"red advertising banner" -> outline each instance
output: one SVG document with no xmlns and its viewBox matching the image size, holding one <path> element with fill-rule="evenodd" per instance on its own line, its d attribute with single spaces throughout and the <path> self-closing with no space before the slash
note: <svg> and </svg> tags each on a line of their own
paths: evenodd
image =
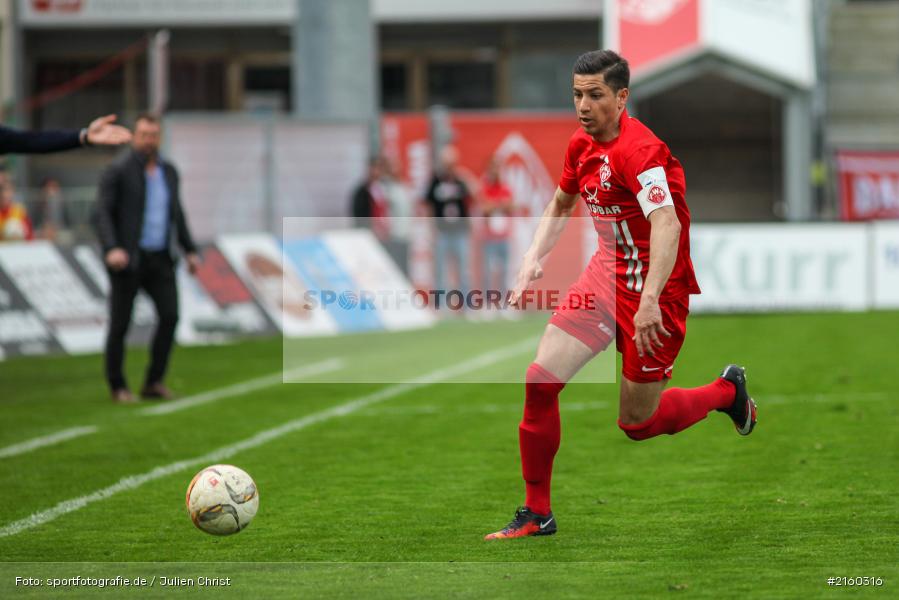
<svg viewBox="0 0 899 600">
<path fill-rule="evenodd" d="M 891 151 L 861 151 L 839 150 L 836 155 L 836 166 L 843 221 L 860 221 L 880 219 L 899 219 L 899 150 Z"/>
<path fill-rule="evenodd" d="M 465 167 L 477 177 L 481 177 L 494 157 L 499 163 L 499 168 L 503 181 L 512 191 L 516 204 L 528 214 L 539 215 L 552 197 L 558 181 L 569 139 L 579 126 L 572 110 L 572 114 L 539 114 L 453 113 L 450 120 L 454 135 L 454 143 L 459 149 L 461 166 Z"/>
<path fill-rule="evenodd" d="M 450 119 L 454 143 L 460 151 L 460 166 L 479 179 L 494 156 L 500 163 L 500 170 L 505 182 L 512 190 L 517 204 L 522 205 L 532 214 L 539 214 L 551 198 L 556 186 L 569 139 L 579 125 L 572 110 L 572 114 L 527 114 L 476 112 L 452 113 Z M 419 114 L 386 114 L 381 125 L 383 153 L 387 158 L 397 161 L 412 190 L 419 194 L 423 193 L 432 175 L 430 136 L 427 115 Z"/>
<path fill-rule="evenodd" d="M 637 75 L 657 65 L 700 46 L 699 15 L 699 0 L 609 0 L 606 5 L 608 9 L 606 15 L 609 47 L 615 48 L 628 59 L 632 74 Z"/>
<path fill-rule="evenodd" d="M 423 194 L 431 176 L 431 145 L 428 119 L 425 113 L 395 113 L 384 115 L 381 125 L 382 154 L 397 165 L 414 194 Z"/>
<path fill-rule="evenodd" d="M 501 179 L 510 190 L 519 216 L 539 217 L 552 197 L 557 185 L 569 139 L 579 126 L 572 109 L 571 113 L 457 112 L 449 113 L 454 144 L 459 149 L 460 167 L 475 188 L 492 160 L 498 160 Z M 385 156 L 398 162 L 410 189 L 420 197 L 425 191 L 433 173 L 430 136 L 427 114 L 386 114 L 381 123 L 382 151 Z M 553 255 L 546 271 L 548 278 L 543 284 L 560 286 L 564 290 L 585 264 L 580 223 L 573 221 L 564 241 Z M 411 277 L 416 287 L 425 289 L 431 281 L 432 241 L 425 235 L 414 237 L 411 246 Z M 533 228 L 523 219 L 516 219 L 516 230 L 513 234 L 510 247 L 512 267 L 517 270 L 519 259 L 533 235 Z M 476 243 L 473 252 L 473 281 L 479 280 L 479 251 Z"/>
</svg>

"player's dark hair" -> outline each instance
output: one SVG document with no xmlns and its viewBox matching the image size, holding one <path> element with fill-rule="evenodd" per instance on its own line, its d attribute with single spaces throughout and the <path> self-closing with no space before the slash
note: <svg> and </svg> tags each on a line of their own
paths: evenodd
<svg viewBox="0 0 899 600">
<path fill-rule="evenodd" d="M 618 54 L 610 50 L 595 50 L 580 55 L 574 64 L 573 73 L 577 75 L 602 75 L 606 84 L 616 92 L 629 86 L 630 75 L 628 62 Z"/>
</svg>

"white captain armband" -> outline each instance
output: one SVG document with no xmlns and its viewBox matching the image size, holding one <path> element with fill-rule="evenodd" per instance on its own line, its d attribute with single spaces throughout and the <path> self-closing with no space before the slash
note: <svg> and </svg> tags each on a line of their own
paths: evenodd
<svg viewBox="0 0 899 600">
<path fill-rule="evenodd" d="M 673 199 L 670 192 L 665 172 L 662 166 L 657 166 L 640 173 L 637 178 L 641 186 L 641 190 L 637 195 L 637 199 L 646 218 L 656 209 L 666 206 L 674 206 Z"/>
</svg>

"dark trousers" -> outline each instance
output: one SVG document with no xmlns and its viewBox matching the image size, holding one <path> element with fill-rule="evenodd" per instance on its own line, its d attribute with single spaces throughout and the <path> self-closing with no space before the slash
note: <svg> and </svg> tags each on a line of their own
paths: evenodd
<svg viewBox="0 0 899 600">
<path fill-rule="evenodd" d="M 111 389 L 127 388 L 127 383 L 123 372 L 125 340 L 130 324 L 135 298 L 140 288 L 144 289 L 153 301 L 158 317 L 158 323 L 150 346 L 151 360 L 146 372 L 144 384 L 149 385 L 161 382 L 164 377 L 173 343 L 178 319 L 178 298 L 174 265 L 168 252 L 141 252 L 136 267 L 123 272 L 110 273 L 110 321 L 105 350 L 105 367 L 107 380 Z"/>
</svg>

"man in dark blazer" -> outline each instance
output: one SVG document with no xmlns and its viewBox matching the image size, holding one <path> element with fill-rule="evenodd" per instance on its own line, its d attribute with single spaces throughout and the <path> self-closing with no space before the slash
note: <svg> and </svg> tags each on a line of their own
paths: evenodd
<svg viewBox="0 0 899 600">
<path fill-rule="evenodd" d="M 135 402 L 123 373 L 124 343 L 137 293 L 142 287 L 154 302 L 159 322 L 151 344 L 151 360 L 147 369 L 141 395 L 144 399 L 168 399 L 173 396 L 163 382 L 178 320 L 178 300 L 175 270 L 177 255 L 176 244 L 185 252 L 189 271 L 194 274 L 200 263 L 180 201 L 179 177 L 175 167 L 160 157 L 161 127 L 157 116 L 145 114 L 137 118 L 131 148 L 111 164 L 102 174 L 98 194 L 97 228 L 111 282 L 109 330 L 105 350 L 105 370 L 113 400 L 120 403 Z"/>
<path fill-rule="evenodd" d="M 10 153 L 28 154 L 57 152 L 85 146 L 100 145 L 117 145 L 126 143 L 131 140 L 131 133 L 127 128 L 114 124 L 116 115 L 109 115 L 95 119 L 88 127 L 78 130 L 25 131 L 7 127 L 0 125 L 0 155 Z"/>
</svg>

